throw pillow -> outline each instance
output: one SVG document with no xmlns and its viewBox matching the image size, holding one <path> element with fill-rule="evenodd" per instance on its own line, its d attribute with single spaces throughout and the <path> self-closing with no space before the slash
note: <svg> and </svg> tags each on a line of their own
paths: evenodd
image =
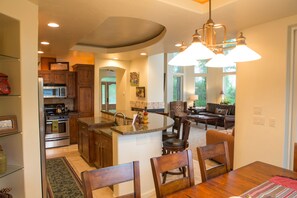
<svg viewBox="0 0 297 198">
<path fill-rule="evenodd" d="M 228 109 L 224 109 L 216 108 L 215 110 L 215 114 L 227 115 L 228 111 Z"/>
</svg>

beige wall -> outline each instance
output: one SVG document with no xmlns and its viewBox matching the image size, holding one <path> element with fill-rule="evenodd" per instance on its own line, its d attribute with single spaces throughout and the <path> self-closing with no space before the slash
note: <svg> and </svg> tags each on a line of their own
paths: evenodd
<svg viewBox="0 0 297 198">
<path fill-rule="evenodd" d="M 23 151 L 18 152 L 23 152 L 25 185 L 25 193 L 24 197 L 42 197 L 41 192 L 41 180 L 40 157 L 39 127 L 38 91 L 37 86 L 38 81 L 37 78 L 38 63 L 37 50 L 38 42 L 37 44 L 38 34 L 38 7 L 32 3 L 26 0 L 2 0 L 0 3 L 0 12 L 4 14 L 12 17 L 20 21 L 21 27 L 21 38 L 20 42 L 21 50 L 21 81 L 22 119 Z M 20 181 L 14 181 L 17 183 Z M 13 192 L 13 185 L 12 190 Z"/>
<path fill-rule="evenodd" d="M 144 98 L 142 98 L 136 97 L 136 87 L 134 86 L 130 86 L 130 82 L 129 81 L 130 97 L 130 101 L 147 101 L 148 91 L 148 62 L 147 57 L 143 57 L 143 58 L 136 59 L 132 61 L 131 60 L 130 68 L 130 72 L 137 72 L 140 74 L 139 79 L 139 86 L 142 87 L 144 86 L 146 89 L 146 94 L 145 92 L 146 97 Z M 129 79 L 130 81 L 130 77 L 129 75 Z"/>
<path fill-rule="evenodd" d="M 284 148 L 285 139 L 285 121 L 286 87 L 286 80 L 288 29 L 288 25 L 297 24 L 297 16 L 290 17 L 274 21 L 244 30 L 248 45 L 257 52 L 262 55 L 262 59 L 258 61 L 242 63 L 238 64 L 237 71 L 236 119 L 235 146 L 235 167 L 239 167 L 257 160 L 266 162 L 280 166 L 285 165 L 284 154 L 286 148 Z"/>
<path fill-rule="evenodd" d="M 94 112 L 95 116 L 100 116 L 101 106 L 100 98 L 101 100 L 100 85 L 100 68 L 110 68 L 116 71 L 117 96 L 116 99 L 117 102 L 116 107 L 117 110 L 125 110 L 130 108 L 129 104 L 130 92 L 128 85 L 129 85 L 129 81 L 130 65 L 130 61 L 118 61 L 114 60 L 100 59 L 101 58 L 95 56 L 95 74 L 94 99 Z"/>
<path fill-rule="evenodd" d="M 87 52 L 73 51 L 69 51 L 69 54 L 67 56 L 63 57 L 56 57 L 57 62 L 69 62 L 69 70 L 72 71 L 74 71 L 73 70 L 72 66 L 76 64 L 94 64 L 95 60 L 94 60 L 95 58 L 93 53 Z"/>
</svg>

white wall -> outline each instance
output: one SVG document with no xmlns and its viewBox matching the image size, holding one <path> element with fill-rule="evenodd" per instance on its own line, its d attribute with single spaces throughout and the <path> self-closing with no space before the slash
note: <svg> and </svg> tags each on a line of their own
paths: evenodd
<svg viewBox="0 0 297 198">
<path fill-rule="evenodd" d="M 148 82 L 147 101 L 150 102 L 163 102 L 164 100 L 164 54 L 156 54 L 158 55 L 149 56 L 148 59 Z"/>
<path fill-rule="evenodd" d="M 253 49 L 262 55 L 262 59 L 258 61 L 239 63 L 237 69 L 236 121 L 235 142 L 235 167 L 239 167 L 257 160 L 280 166 L 285 165 L 284 158 L 285 115 L 286 93 L 286 73 L 287 59 L 288 25 L 297 24 L 297 15 L 252 27 L 243 31 L 247 39 L 247 44 Z M 259 121 L 264 125 L 258 125 Z"/>
<path fill-rule="evenodd" d="M 41 192 L 41 180 L 40 157 L 39 127 L 38 93 L 37 79 L 38 63 L 37 51 L 38 41 L 38 7 L 32 3 L 26 0 L 2 0 L 0 3 L 0 12 L 4 14 L 12 17 L 20 21 L 21 27 L 21 45 L 21 78 L 22 112 L 22 125 L 24 166 L 25 188 L 25 193 L 24 197 L 42 197 Z"/>
</svg>

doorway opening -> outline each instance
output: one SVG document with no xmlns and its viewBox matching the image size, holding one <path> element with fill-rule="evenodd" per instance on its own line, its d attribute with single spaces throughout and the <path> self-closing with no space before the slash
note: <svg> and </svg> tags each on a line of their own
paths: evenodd
<svg viewBox="0 0 297 198">
<path fill-rule="evenodd" d="M 100 79 L 101 99 L 101 109 L 104 110 L 108 111 L 111 110 L 115 110 L 116 108 L 116 73 L 114 70 L 106 69 L 100 69 Z"/>
</svg>

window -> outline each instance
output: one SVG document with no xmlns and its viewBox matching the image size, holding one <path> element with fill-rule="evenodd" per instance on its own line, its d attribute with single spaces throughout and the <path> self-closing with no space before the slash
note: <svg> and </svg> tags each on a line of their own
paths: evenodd
<svg viewBox="0 0 297 198">
<path fill-rule="evenodd" d="M 201 107 L 202 106 L 206 106 L 206 77 L 195 77 L 195 94 L 198 95 L 198 99 L 199 100 L 195 101 L 195 106 Z"/>
<path fill-rule="evenodd" d="M 222 98 L 222 102 L 228 104 L 235 104 L 236 92 L 236 64 L 235 66 L 225 67 L 223 69 L 223 86 L 224 98 Z M 234 43 L 233 45 L 228 46 L 230 47 L 235 47 Z M 228 50 L 227 49 L 226 54 L 228 54 L 230 50 Z M 236 41 L 235 40 L 234 38 L 233 40 L 229 40 L 232 42 Z"/>
<path fill-rule="evenodd" d="M 206 82 L 207 68 L 205 65 L 208 60 L 200 60 L 202 61 L 198 61 L 198 63 L 194 68 L 194 73 L 196 74 L 195 81 L 195 95 L 198 95 L 198 99 L 199 100 L 195 101 L 195 106 L 206 106 Z"/>
<path fill-rule="evenodd" d="M 194 73 L 197 74 L 206 74 L 207 72 L 207 67 L 204 65 L 206 64 L 208 60 L 200 60 L 202 61 L 198 61 L 198 63 L 194 68 Z"/>
<path fill-rule="evenodd" d="M 172 66 L 173 80 L 173 101 L 182 101 L 183 99 L 183 82 L 184 68 L 180 66 Z"/>
<path fill-rule="evenodd" d="M 178 75 L 174 75 L 173 78 L 173 101 L 182 101 L 183 99 L 183 76 Z"/>
<path fill-rule="evenodd" d="M 236 75 L 234 74 L 230 75 L 227 75 L 223 76 L 223 85 L 224 99 L 223 103 L 229 104 L 233 104 L 235 103 L 236 89 Z"/>
</svg>

